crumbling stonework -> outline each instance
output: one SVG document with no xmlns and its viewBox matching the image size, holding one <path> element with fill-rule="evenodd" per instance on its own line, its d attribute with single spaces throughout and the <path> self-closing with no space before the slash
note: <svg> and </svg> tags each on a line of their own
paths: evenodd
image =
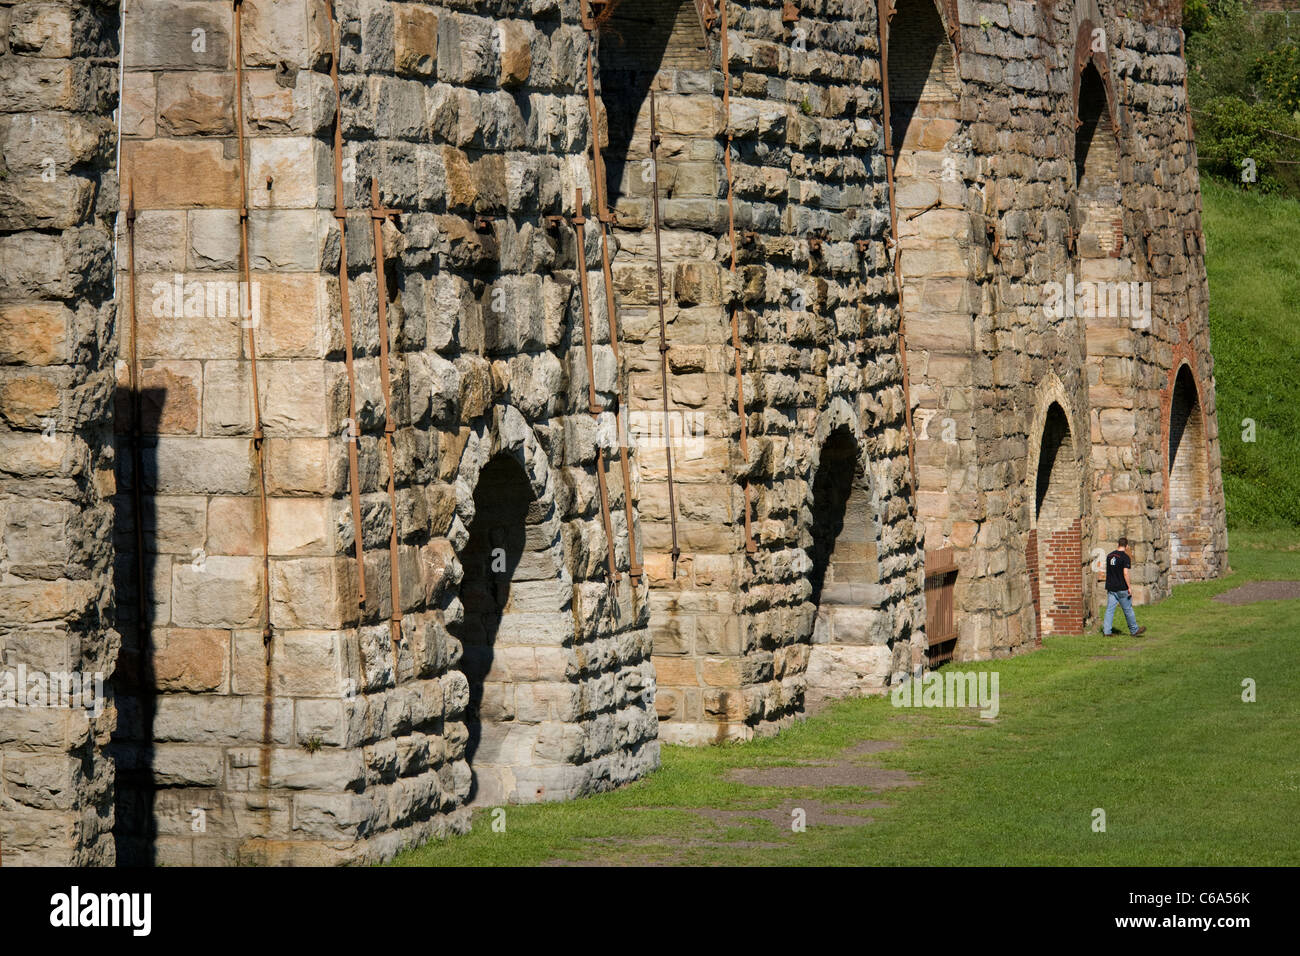
<svg viewBox="0 0 1300 956">
<path fill-rule="evenodd" d="M 96 131 L 45 196 L 1 182 L 6 234 L 3 415 L 4 470 L 4 664 L 21 659 L 34 623 L 92 664 L 112 671 L 113 623 L 78 609 L 117 607 L 116 715 L 66 738 L 0 715 L 5 809 L 0 844 L 82 860 L 121 863 L 369 861 L 469 825 L 469 807 L 574 797 L 631 781 L 657 767 L 660 741 L 696 743 L 775 733 L 814 697 L 879 692 L 928 665 L 926 587 L 954 616 L 957 659 L 1000 657 L 1093 625 L 1100 596 L 1094 552 L 1130 537 L 1136 600 L 1221 570 L 1226 546 L 1196 180 L 1176 14 L 1160 6 L 901 1 L 881 18 L 874 2 L 465 0 L 437 4 L 375 0 L 133 0 L 116 46 L 111 19 L 49 3 L 5 7 L 6 143 L 30 141 L 30 113 Z M 34 407 L 40 387 L 57 398 L 77 448 L 42 466 Z M 99 78 L 61 99 L 13 65 L 40 55 Z M 91 774 L 36 794 L 30 754 L 42 750 Z M 51 580 L 88 588 L 77 607 L 31 608 Z M 102 221 L 119 199 L 115 325 Z M 120 183 L 109 175 L 113 73 L 120 56 Z M 1126 296 L 1082 311 L 1073 292 L 1099 283 Z M 5 161 L 30 179 L 39 162 L 8 146 Z M 118 356 L 114 411 L 106 361 Z M 55 241 L 62 259 L 27 248 Z"/>
</svg>

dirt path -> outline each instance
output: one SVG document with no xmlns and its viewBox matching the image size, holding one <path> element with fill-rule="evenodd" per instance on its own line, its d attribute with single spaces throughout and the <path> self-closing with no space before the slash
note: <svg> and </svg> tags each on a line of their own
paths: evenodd
<svg viewBox="0 0 1300 956">
<path fill-rule="evenodd" d="M 872 825 L 874 818 L 862 812 L 891 805 L 875 798 L 883 790 L 920 785 L 908 772 L 880 767 L 870 759 L 877 753 L 898 748 L 896 742 L 864 739 L 843 750 L 833 759 L 803 762 L 790 766 L 734 768 L 726 772 L 724 779 L 754 788 L 756 798 L 766 789 L 850 787 L 865 791 L 859 800 L 830 803 L 815 798 L 789 797 L 776 806 L 735 806 L 728 808 L 688 807 L 688 811 L 722 831 L 735 828 L 755 829 L 760 820 L 785 831 L 801 811 L 806 827 L 855 827 Z M 542 865 L 629 865 L 670 866 L 687 862 L 682 853 L 691 849 L 746 847 L 779 850 L 786 845 L 763 839 L 762 832 L 755 832 L 753 841 L 718 841 L 705 834 L 693 838 L 667 834 L 630 839 L 598 838 L 586 841 L 599 856 L 578 860 L 552 859 Z M 600 852 L 614 850 L 612 857 Z"/>
<path fill-rule="evenodd" d="M 1216 602 L 1237 606 L 1266 601 L 1300 599 L 1300 581 L 1253 581 L 1215 596 L 1211 599 Z"/>
</svg>

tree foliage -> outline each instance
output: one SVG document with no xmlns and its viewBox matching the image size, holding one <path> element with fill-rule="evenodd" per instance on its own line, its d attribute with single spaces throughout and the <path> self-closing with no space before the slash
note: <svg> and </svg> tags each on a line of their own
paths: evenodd
<svg viewBox="0 0 1300 956">
<path fill-rule="evenodd" d="M 1239 0 L 1187 0 L 1184 10 L 1190 103 L 1192 108 L 1198 155 L 1204 172 L 1227 180 L 1244 189 L 1300 196 L 1300 44 L 1300 23 L 1289 28 L 1285 15 L 1247 11 Z"/>
</svg>

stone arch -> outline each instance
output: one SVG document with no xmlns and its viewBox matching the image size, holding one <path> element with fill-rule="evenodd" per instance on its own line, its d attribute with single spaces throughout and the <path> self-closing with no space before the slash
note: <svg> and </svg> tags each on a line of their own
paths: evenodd
<svg viewBox="0 0 1300 956">
<path fill-rule="evenodd" d="M 1123 254 L 1124 238 L 1121 179 L 1120 175 L 1121 145 L 1117 120 L 1112 107 L 1112 98 L 1101 71 L 1107 69 L 1103 57 L 1095 55 L 1080 67 L 1075 79 L 1075 107 L 1074 190 L 1072 206 L 1072 224 L 1075 236 L 1075 255 L 1080 258 L 1118 257 Z"/>
<path fill-rule="evenodd" d="M 1170 576 L 1173 584 L 1210 577 L 1212 565 L 1212 523 L 1208 442 L 1206 423 L 1197 382 L 1191 366 L 1184 361 L 1175 371 L 1171 388 L 1167 427 L 1166 500 L 1170 553 Z"/>
<path fill-rule="evenodd" d="M 1044 395 L 1030 433 L 1027 479 L 1029 491 L 1030 523 L 1026 554 L 1036 625 L 1040 635 L 1081 633 L 1085 615 L 1083 566 L 1083 471 L 1069 409 L 1061 383 L 1054 377 L 1044 386 Z"/>
<path fill-rule="evenodd" d="M 704 104 L 713 98 L 713 67 L 711 49 L 694 0 L 643 0 L 617 6 L 601 29 L 598 54 L 603 121 L 601 135 L 609 204 L 624 224 L 646 226 L 652 214 L 648 201 L 650 185 L 642 174 L 642 163 L 650 154 L 650 90 L 655 88 L 661 137 L 659 170 L 660 190 L 672 198 L 715 198 L 722 185 L 716 112 Z M 666 225 L 674 220 L 671 209 L 663 211 Z M 711 114 L 701 123 L 701 113 Z"/>
<path fill-rule="evenodd" d="M 941 149 L 940 134 L 948 128 L 931 120 L 951 121 L 953 132 L 960 117 L 959 105 L 961 86 L 954 35 L 944 23 L 944 14 L 935 0 L 897 0 L 890 9 L 886 33 L 891 140 L 896 157 L 901 159 L 904 149 Z M 954 13 L 948 10 L 949 23 L 956 23 Z"/>
<path fill-rule="evenodd" d="M 471 775 L 467 805 L 539 802 L 570 797 L 574 748 L 563 746 L 565 740 L 582 736 L 582 727 L 560 708 L 571 687 L 567 678 L 573 638 L 572 582 L 564 564 L 560 521 L 546 457 L 519 411 L 509 406 L 495 408 L 490 426 L 483 420 L 467 441 L 458 473 L 456 520 L 453 535 L 461 570 L 457 612 L 449 616 L 449 631 L 461 644 L 460 669 L 470 688 L 463 720 L 467 737 L 465 756 Z"/>
<path fill-rule="evenodd" d="M 814 697 L 841 696 L 881 691 L 888 685 L 894 668 L 893 629 L 885 608 L 886 589 L 881 585 L 879 504 L 861 431 L 846 402 L 837 398 L 820 420 L 815 439 L 815 461 L 805 503 L 810 517 L 806 553 L 809 585 L 808 611 L 812 616 L 812 643 L 808 667 L 808 691 Z"/>
</svg>

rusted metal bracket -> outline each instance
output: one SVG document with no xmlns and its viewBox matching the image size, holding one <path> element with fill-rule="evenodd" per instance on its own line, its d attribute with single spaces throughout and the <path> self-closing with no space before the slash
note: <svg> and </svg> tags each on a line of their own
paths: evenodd
<svg viewBox="0 0 1300 956">
<path fill-rule="evenodd" d="M 334 7 L 331 3 L 331 78 L 334 86 L 336 113 L 333 147 L 335 198 L 334 216 L 339 230 L 340 243 L 338 275 L 339 279 L 341 322 L 344 336 L 345 366 L 348 382 L 349 417 L 347 434 L 351 514 L 353 523 L 355 558 L 358 576 L 358 607 L 364 608 L 366 601 L 366 583 L 359 481 L 359 460 L 356 400 L 357 388 L 348 278 L 346 235 L 346 206 L 342 167 L 342 110 L 338 66 L 341 41 Z"/>
<path fill-rule="evenodd" d="M 584 227 L 587 220 L 583 215 L 584 198 L 582 188 L 577 188 L 575 192 L 575 213 L 571 221 L 576 233 L 579 279 L 584 336 L 584 343 L 588 382 L 589 412 L 595 420 L 604 410 L 597 397 L 594 381 L 593 338 L 588 286 Z M 601 515 L 606 537 L 607 550 L 608 580 L 611 585 L 621 579 L 616 562 L 613 530 L 605 471 L 604 450 L 597 439 L 596 467 L 601 503 Z"/>
<path fill-rule="evenodd" d="M 382 231 L 385 220 L 398 217 L 400 209 L 381 206 L 378 181 L 372 177 L 370 210 L 374 245 L 381 384 L 385 403 L 385 446 L 388 471 L 388 495 L 392 517 L 390 537 L 390 565 L 391 602 L 390 623 L 394 661 L 394 681 L 398 674 L 397 666 L 401 633 L 402 608 L 400 582 L 400 561 L 398 541 L 398 516 L 395 485 L 395 470 L 393 445 L 395 429 L 391 382 L 387 312 L 386 260 Z"/>
<path fill-rule="evenodd" d="M 712 0 L 695 0 L 695 6 L 700 19 L 701 26 L 706 34 L 711 31 L 714 25 L 719 20 L 719 14 L 717 9 Z"/>
<path fill-rule="evenodd" d="M 580 16 L 582 28 L 587 31 L 594 31 L 609 21 L 619 4 L 620 0 L 581 0 Z"/>
<path fill-rule="evenodd" d="M 903 221 L 911 221 L 932 210 L 941 207 L 941 200 L 937 198 L 924 208 L 915 211 L 905 217 Z"/>
</svg>

